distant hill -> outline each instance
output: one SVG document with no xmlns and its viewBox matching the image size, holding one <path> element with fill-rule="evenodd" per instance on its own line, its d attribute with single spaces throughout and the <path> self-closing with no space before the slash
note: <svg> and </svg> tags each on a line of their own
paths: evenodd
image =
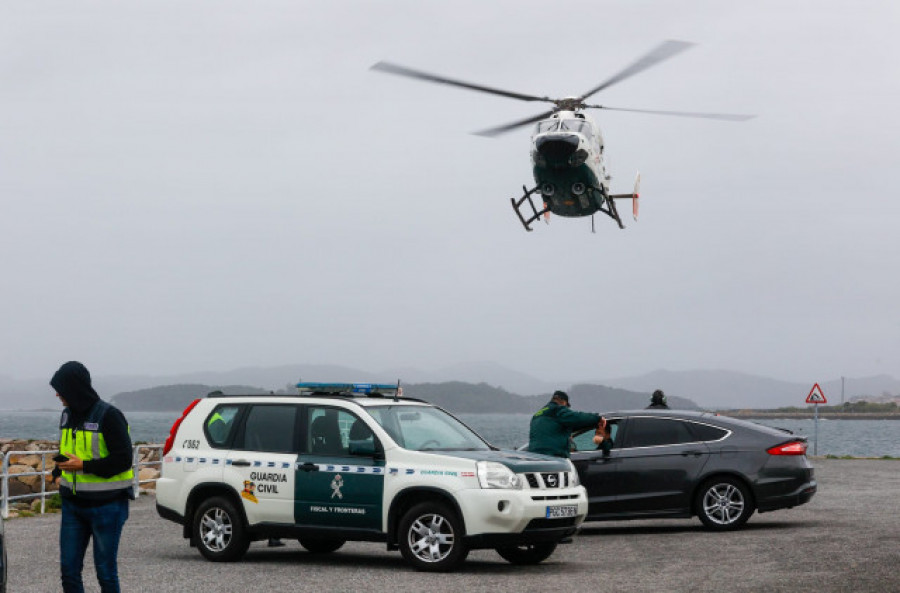
<svg viewBox="0 0 900 593">
<path fill-rule="evenodd" d="M 439 406 L 453 413 L 528 413 L 530 409 L 527 398 L 484 383 L 473 384 L 457 381 L 442 383 L 433 383 L 411 384 L 403 386 L 404 396 L 422 399 Z"/>
<path fill-rule="evenodd" d="M 593 384 L 578 384 L 572 386 L 569 392 L 573 408 L 581 410 L 600 411 L 610 411 L 645 408 L 649 403 L 649 394 Z M 696 402 L 686 397 L 673 396 L 667 395 L 667 402 L 670 408 L 694 410 L 701 409 Z"/>
<path fill-rule="evenodd" d="M 482 383 L 477 384 L 455 381 L 443 383 L 408 384 L 404 386 L 404 396 L 418 398 L 435 404 L 454 413 L 532 413 L 548 401 L 551 394 L 522 396 Z M 208 393 L 218 390 L 228 394 L 267 395 L 272 391 L 243 385 L 219 386 L 200 384 L 182 384 L 156 387 L 118 394 L 110 400 L 124 411 L 181 411 L 194 399 L 205 397 Z M 649 402 L 647 394 L 639 393 L 597 385 L 576 385 L 569 392 L 575 410 L 600 412 L 643 407 Z M 688 399 L 670 398 L 670 406 L 686 409 L 697 409 L 697 405 Z M 293 390 L 283 390 L 279 393 L 294 393 Z"/>
<path fill-rule="evenodd" d="M 802 404 L 814 382 L 819 381 L 830 403 L 840 403 L 840 378 L 816 378 L 801 383 L 724 370 L 669 371 L 661 370 L 641 375 L 617 378 L 594 377 L 549 381 L 491 362 L 469 362 L 432 370 L 407 368 L 376 372 L 339 365 L 299 364 L 268 367 L 248 367 L 225 371 L 198 372 L 173 375 L 94 375 L 94 385 L 101 397 L 108 399 L 115 394 L 129 393 L 165 385 L 198 385 L 210 392 L 217 385 L 236 385 L 253 386 L 258 390 L 285 390 L 299 381 L 368 381 L 392 383 L 400 379 L 405 386 L 454 383 L 486 386 L 495 389 L 498 403 L 507 395 L 545 397 L 555 389 L 572 390 L 572 385 L 607 386 L 609 396 L 617 390 L 647 395 L 655 389 L 662 388 L 670 399 L 685 398 L 706 409 L 763 409 Z M 0 409 L 32 409 L 59 406 L 48 383 L 52 368 L 45 377 L 21 380 L 9 376 L 8 371 L 0 375 Z M 900 394 L 900 382 L 887 374 L 869 377 L 848 377 L 845 382 L 845 398 L 848 402 L 852 397 Z M 624 400 L 615 405 L 599 406 L 604 409 L 624 407 Z"/>
<path fill-rule="evenodd" d="M 180 412 L 196 399 L 205 397 L 213 391 L 220 391 L 225 394 L 266 395 L 271 391 L 254 387 L 242 386 L 213 386 L 197 384 L 182 384 L 180 385 L 167 385 L 118 394 L 111 398 L 112 403 L 124 411 L 173 411 Z"/>
<path fill-rule="evenodd" d="M 737 372 L 720 370 L 672 371 L 659 370 L 644 375 L 605 380 L 603 384 L 639 391 L 651 391 L 658 388 L 662 388 L 670 399 L 674 396 L 690 398 L 707 409 L 774 408 L 803 404 L 815 381 L 804 383 L 789 382 Z M 840 380 L 836 392 L 832 391 L 834 381 L 821 383 L 829 399 L 840 398 Z M 847 386 L 853 382 L 848 380 Z"/>
</svg>

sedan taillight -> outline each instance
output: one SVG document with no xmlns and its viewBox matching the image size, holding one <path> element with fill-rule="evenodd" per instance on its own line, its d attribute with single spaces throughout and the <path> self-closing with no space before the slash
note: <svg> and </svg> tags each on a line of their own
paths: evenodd
<svg viewBox="0 0 900 593">
<path fill-rule="evenodd" d="M 770 448 L 766 452 L 772 455 L 805 455 L 807 450 L 807 443 L 804 441 L 793 441 Z"/>
</svg>

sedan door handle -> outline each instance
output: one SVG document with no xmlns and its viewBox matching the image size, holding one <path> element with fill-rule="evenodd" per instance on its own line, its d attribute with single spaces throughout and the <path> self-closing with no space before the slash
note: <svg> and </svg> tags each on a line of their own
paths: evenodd
<svg viewBox="0 0 900 593">
<path fill-rule="evenodd" d="M 251 462 L 247 460 L 241 459 L 237 460 L 232 461 L 231 465 L 234 466 L 241 467 L 250 466 Z"/>
<path fill-rule="evenodd" d="M 318 465 L 310 462 L 305 462 L 299 466 L 299 469 L 306 472 L 315 471 L 319 471 Z"/>
<path fill-rule="evenodd" d="M 703 451 L 697 450 L 688 450 L 690 451 L 685 451 L 681 453 L 681 455 L 686 457 L 690 455 L 697 457 L 701 456 L 703 453 Z"/>
</svg>

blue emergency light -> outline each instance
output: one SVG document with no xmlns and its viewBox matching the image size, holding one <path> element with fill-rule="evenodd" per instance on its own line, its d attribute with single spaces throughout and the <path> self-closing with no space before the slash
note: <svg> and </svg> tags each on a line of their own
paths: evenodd
<svg viewBox="0 0 900 593">
<path fill-rule="evenodd" d="M 399 389 L 399 385 L 393 384 L 361 383 L 329 383 L 301 382 L 296 384 L 301 394 L 329 394 L 333 395 L 346 394 L 355 394 L 368 395 L 372 394 L 391 395 L 398 393 Z"/>
</svg>

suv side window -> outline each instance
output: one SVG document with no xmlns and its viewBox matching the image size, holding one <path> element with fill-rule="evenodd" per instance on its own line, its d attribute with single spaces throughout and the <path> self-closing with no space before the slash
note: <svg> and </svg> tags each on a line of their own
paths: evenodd
<svg viewBox="0 0 900 593">
<path fill-rule="evenodd" d="M 251 406 L 245 421 L 242 448 L 246 450 L 265 452 L 277 452 L 290 453 L 296 451 L 295 440 L 296 416 L 299 407 L 295 405 L 272 405 L 260 404 Z"/>
<path fill-rule="evenodd" d="M 220 405 L 213 409 L 213 410 L 207 418 L 204 427 L 205 433 L 209 443 L 216 448 L 225 446 L 229 440 L 230 437 L 236 424 L 236 419 L 242 407 L 243 406 L 230 404 L 228 405 Z"/>
<path fill-rule="evenodd" d="M 638 417 L 629 419 L 624 444 L 624 448 L 661 446 L 692 442 L 697 440 L 681 420 L 661 418 Z"/>
<path fill-rule="evenodd" d="M 313 455 L 336 456 L 365 455 L 371 455 L 380 450 L 380 445 L 371 430 L 362 419 L 347 410 L 323 406 L 308 406 L 306 438 L 306 451 Z"/>
</svg>

